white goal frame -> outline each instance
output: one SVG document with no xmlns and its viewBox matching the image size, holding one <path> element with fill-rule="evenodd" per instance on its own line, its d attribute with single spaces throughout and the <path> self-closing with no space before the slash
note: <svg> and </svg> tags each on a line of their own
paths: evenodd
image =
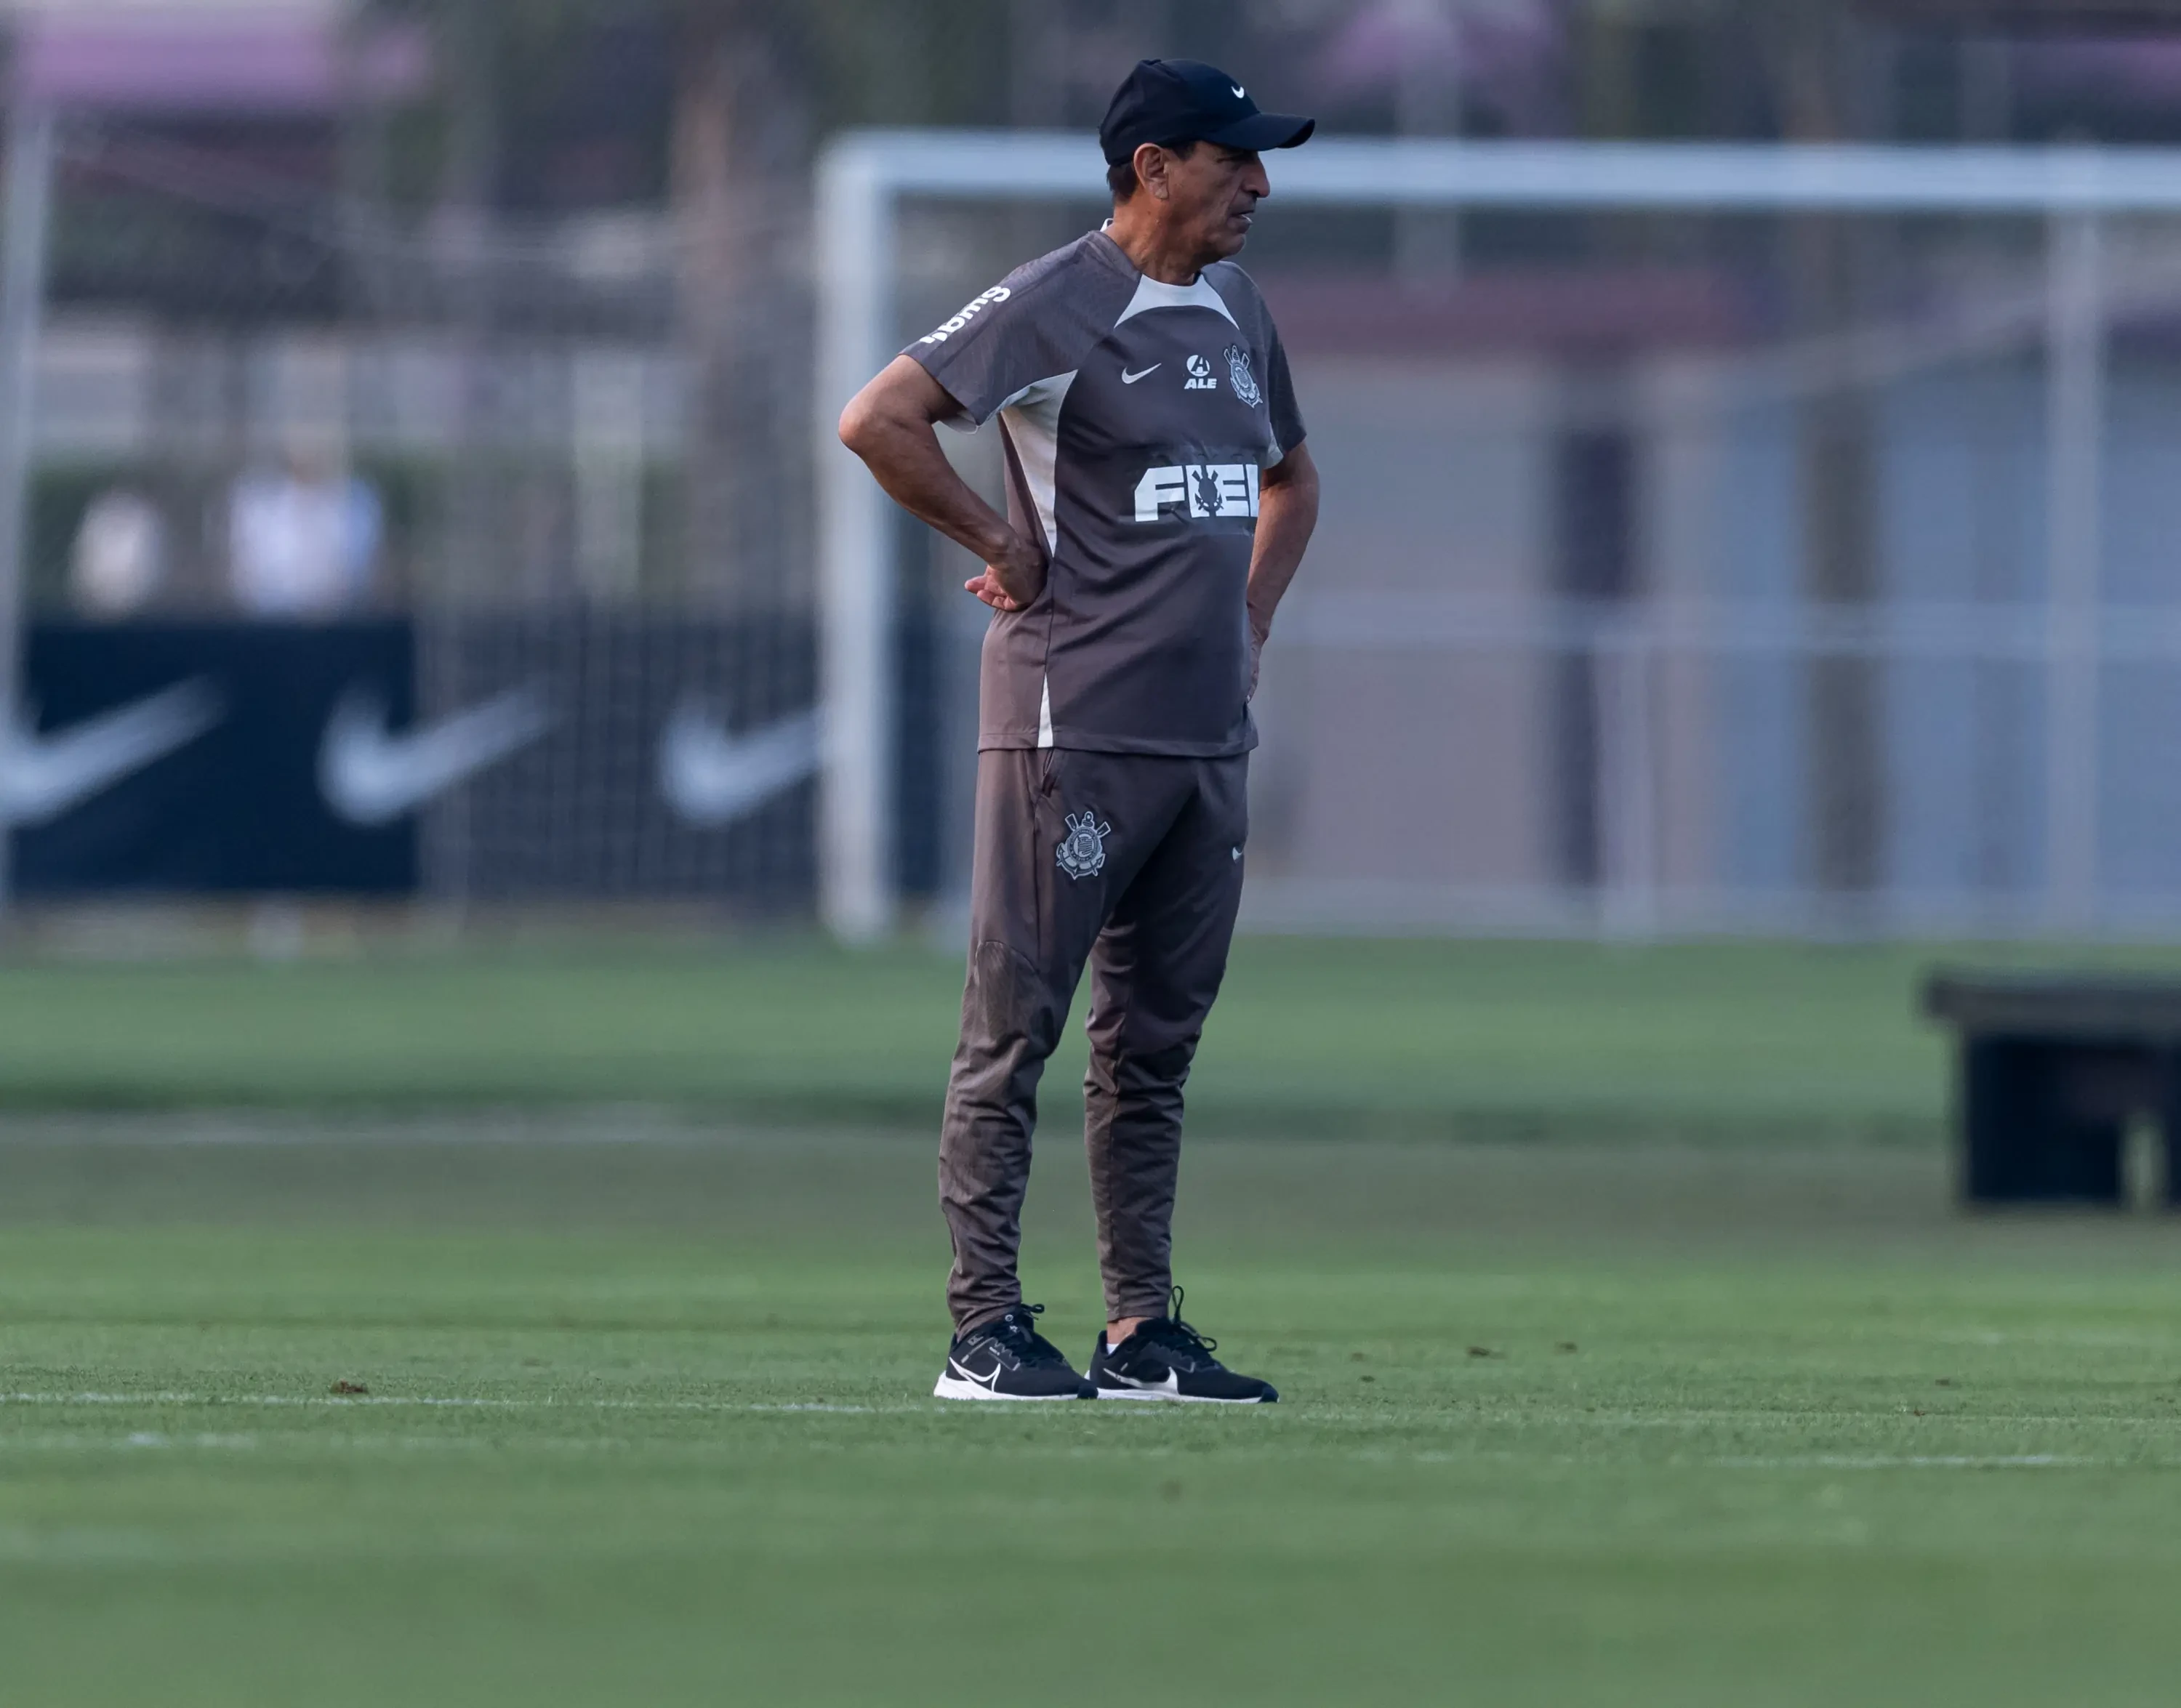
<svg viewBox="0 0 2181 1708">
<path fill-rule="evenodd" d="M 2041 216 L 2051 219 L 2051 615 L 2052 687 L 2046 835 L 2057 918 L 2086 909 L 2096 880 L 2095 776 L 2100 447 L 2106 339 L 2098 222 L 2106 216 L 2181 213 L 2181 150 L 1518 143 L 1322 137 L 1269 163 L 1278 201 L 1391 207 Z M 902 199 L 1101 201 L 1106 194 L 1099 150 L 1086 135 L 1042 132 L 876 130 L 845 133 L 825 151 L 817 174 L 814 264 L 818 309 L 816 379 L 820 700 L 825 727 L 818 846 L 822 920 L 844 941 L 876 942 L 896 929 L 894 766 L 898 697 L 893 665 L 899 577 L 888 501 L 834 433 L 838 410 L 896 351 L 896 215 Z"/>
</svg>

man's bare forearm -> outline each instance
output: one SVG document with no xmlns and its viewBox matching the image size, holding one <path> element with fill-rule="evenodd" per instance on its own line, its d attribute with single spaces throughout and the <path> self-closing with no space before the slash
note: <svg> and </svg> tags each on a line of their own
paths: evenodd
<svg viewBox="0 0 2181 1708">
<path fill-rule="evenodd" d="M 962 480 L 944 455 L 931 426 L 881 417 L 868 424 L 850 444 L 885 491 L 903 508 L 984 560 L 1008 554 L 1019 540 L 1007 521 Z"/>
<path fill-rule="evenodd" d="M 1317 521 L 1319 505 L 1319 477 L 1306 445 L 1297 445 L 1262 477 L 1254 552 L 1248 581 L 1247 602 L 1253 649 L 1261 650 L 1271 630 L 1274 614 L 1297 573 Z"/>
<path fill-rule="evenodd" d="M 1014 605 L 1032 603 L 1044 583 L 1044 556 L 958 475 L 938 444 L 934 424 L 955 411 L 953 401 L 916 362 L 900 356 L 853 399 L 841 419 L 842 441 L 864 461 L 884 491 L 903 508 L 978 557 Z"/>
</svg>

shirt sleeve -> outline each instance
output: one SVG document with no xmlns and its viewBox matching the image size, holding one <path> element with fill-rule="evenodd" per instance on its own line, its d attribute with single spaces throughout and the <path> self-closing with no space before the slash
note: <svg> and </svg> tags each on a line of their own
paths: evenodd
<svg viewBox="0 0 2181 1708">
<path fill-rule="evenodd" d="M 1053 331 L 1043 312 L 1046 280 L 1024 269 L 977 296 L 951 317 L 906 347 L 903 353 L 921 365 L 960 406 L 961 415 L 947 424 L 969 430 L 980 426 L 1012 399 L 1063 369 L 1054 366 Z"/>
</svg>

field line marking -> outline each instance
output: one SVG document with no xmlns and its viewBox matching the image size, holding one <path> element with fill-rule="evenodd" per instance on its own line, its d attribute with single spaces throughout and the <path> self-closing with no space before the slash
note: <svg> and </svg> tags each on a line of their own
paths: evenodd
<svg viewBox="0 0 2181 1708">
<path fill-rule="evenodd" d="M 152 1449 L 185 1448 L 235 1451 L 254 1451 L 260 1444 L 257 1435 L 240 1434 L 193 1433 L 172 1435 L 155 1431 L 135 1431 L 122 1436 L 63 1435 L 0 1436 L 0 1452 L 107 1450 L 129 1452 Z"/>
<path fill-rule="evenodd" d="M 1804 1469 L 1873 1470 L 1901 1469 L 2114 1468 L 2139 1462 L 2058 1454 L 1991 1455 L 1869 1455 L 1815 1454 L 1765 1457 L 1723 1457 L 1696 1462 L 1708 1466 L 1734 1469 L 1781 1470 Z M 2172 1461 L 2155 1462 L 2170 1465 Z"/>
<path fill-rule="evenodd" d="M 1786 1408 L 1692 1408 L 1668 1411 L 1576 1410 L 1564 1406 L 1477 1408 L 1466 1415 L 1488 1422 L 1551 1423 L 1614 1428 L 1684 1429 L 1724 1424 L 1803 1427 L 1813 1422 L 1844 1425 L 1891 1422 L 1913 1413 L 1914 1408 L 1904 1402 L 1858 1410 Z M 2036 1413 L 1951 1408 L 1930 1412 L 1924 1421 L 1940 1424 L 2073 1427 L 2112 1425 L 2173 1429 L 2176 1418 L 2085 1413 L 2069 1414 Z M 1342 1408 L 1336 1414 L 1322 1410 L 1317 1414 L 1356 1420 L 1371 1414 L 1357 1408 Z"/>
<path fill-rule="evenodd" d="M 17 1392 L 0 1394 L 0 1406 L 47 1407 L 148 1406 L 173 1405 L 310 1408 L 406 1408 L 445 1409 L 682 1411 L 710 1413 L 810 1413 L 861 1414 L 936 1413 L 943 1408 L 936 1402 L 876 1405 L 821 1402 L 752 1402 L 619 1398 L 550 1398 L 352 1395 L 304 1396 L 266 1394 L 208 1395 L 175 1391 L 136 1395 L 97 1392 Z"/>
<path fill-rule="evenodd" d="M 2057 1454 L 1966 1455 L 1813 1454 L 1763 1457 L 1743 1456 L 1669 1460 L 1668 1468 L 1779 1472 L 1811 1470 L 1854 1472 L 2079 1469 L 2141 1470 L 2176 1468 L 2181 1460 L 2145 1461 Z M 432 1435 L 344 1435 L 328 1439 L 278 1439 L 272 1445 L 276 1452 L 287 1447 L 371 1452 L 475 1451 L 556 1453 L 629 1451 L 647 1445 L 621 1437 L 502 1441 Z M 126 1435 L 55 1435 L 0 1437 L 0 1453 L 173 1451 L 257 1452 L 268 1444 L 253 1434 L 132 1432 Z M 1410 1454 L 1369 1452 L 1324 1456 L 1378 1464 L 1415 1463 L 1438 1465 L 1506 1461 L 1508 1455 L 1488 1451 L 1471 1455 L 1429 1451 Z M 1549 1463 L 1609 1468 L 1623 1462 L 1551 1455 Z M 1078 1444 L 1068 1450 L 1072 1457 L 1094 1455 L 1102 1450 Z"/>
<path fill-rule="evenodd" d="M 320 1455 L 330 1449 L 373 1452 L 426 1451 L 481 1452 L 503 1456 L 511 1452 L 560 1454 L 656 1447 L 621 1437 L 518 1439 L 514 1441 L 445 1435 L 343 1435 L 334 1437 L 275 1437 L 269 1442 L 256 1435 L 204 1433 L 168 1434 L 136 1430 L 125 1435 L 99 1435 L 83 1433 L 0 1436 L 0 1454 L 51 1452 L 139 1452 L 151 1450 L 193 1450 L 255 1452 L 270 1446 L 276 1452 L 301 1448 Z"/>
</svg>

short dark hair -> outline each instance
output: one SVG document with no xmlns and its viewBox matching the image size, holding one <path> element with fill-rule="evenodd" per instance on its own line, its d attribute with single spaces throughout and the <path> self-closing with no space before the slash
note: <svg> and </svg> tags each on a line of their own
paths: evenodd
<svg viewBox="0 0 2181 1708">
<path fill-rule="evenodd" d="M 1107 174 L 1107 182 L 1116 205 L 1129 201 L 1135 192 L 1139 181 L 1132 156 L 1128 159 L 1109 164 Z M 1198 145 L 1198 140 L 1194 139 L 1173 144 L 1162 145 L 1179 157 L 1190 158 Z"/>
</svg>

